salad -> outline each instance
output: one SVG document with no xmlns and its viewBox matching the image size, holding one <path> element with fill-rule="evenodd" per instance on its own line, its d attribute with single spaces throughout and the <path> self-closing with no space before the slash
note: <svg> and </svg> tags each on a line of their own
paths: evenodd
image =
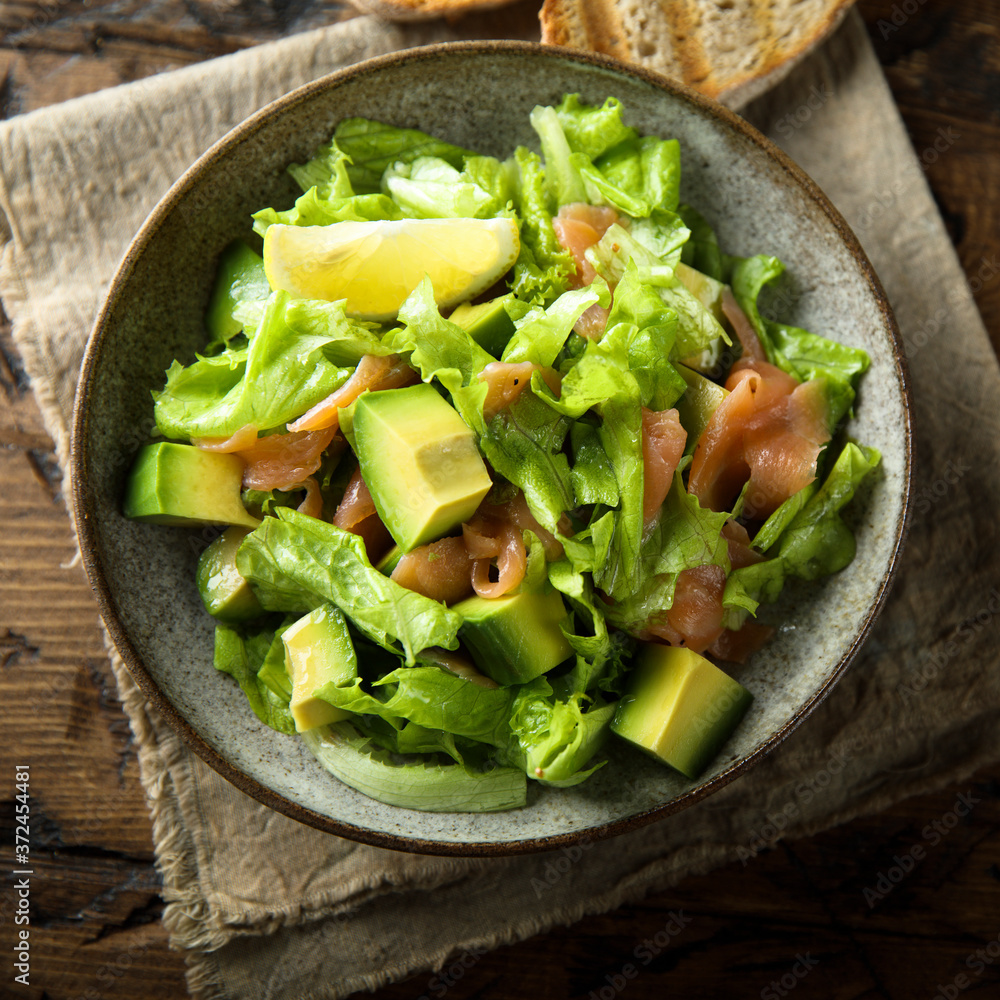
<svg viewBox="0 0 1000 1000">
<path fill-rule="evenodd" d="M 637 134 L 614 97 L 590 107 L 571 94 L 530 114 L 542 155 L 521 146 L 506 161 L 466 150 L 413 129 L 357 118 L 344 120 L 310 162 L 288 168 L 304 192 L 290 208 L 263 207 L 246 236 L 223 253 L 206 316 L 207 345 L 191 364 L 174 361 L 154 399 L 158 437 L 140 451 L 126 485 L 125 515 L 158 524 L 218 526 L 199 559 L 196 582 L 215 625 L 215 667 L 235 678 L 262 723 L 304 740 L 323 765 L 342 781 L 385 803 L 435 811 L 489 811 L 524 806 L 528 780 L 561 787 L 578 784 L 604 765 L 607 741 L 622 739 L 694 780 L 737 727 L 753 696 L 738 680 L 739 667 L 773 632 L 755 616 L 791 579 L 814 580 L 845 568 L 856 543 L 840 513 L 881 457 L 841 432 L 869 359 L 863 351 L 768 318 L 759 303 L 784 270 L 774 256 L 730 257 L 700 213 L 679 201 L 681 152 L 677 141 Z"/>
</svg>

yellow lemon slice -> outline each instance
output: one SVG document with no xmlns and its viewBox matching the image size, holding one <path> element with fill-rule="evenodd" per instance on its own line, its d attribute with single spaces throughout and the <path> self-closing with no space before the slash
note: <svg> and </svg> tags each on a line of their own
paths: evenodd
<svg viewBox="0 0 1000 1000">
<path fill-rule="evenodd" d="M 438 307 L 446 308 L 468 300 L 491 286 L 514 264 L 520 250 L 517 223 L 509 218 L 489 219 L 440 219 L 361 222 L 347 221 L 325 226 L 304 227 L 273 224 L 265 232 L 263 260 L 270 287 L 301 297 L 346 301 L 345 308 L 349 316 L 376 321 L 390 320 L 426 274 L 430 278 Z"/>
</svg>

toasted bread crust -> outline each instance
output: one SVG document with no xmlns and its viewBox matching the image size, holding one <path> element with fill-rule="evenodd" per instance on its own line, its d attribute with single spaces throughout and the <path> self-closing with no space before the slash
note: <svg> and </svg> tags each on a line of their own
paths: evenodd
<svg viewBox="0 0 1000 1000">
<path fill-rule="evenodd" d="M 725 4 L 712 0 L 545 0 L 540 15 L 543 42 L 609 54 L 663 73 L 733 107 L 740 107 L 782 78 L 806 54 L 839 24 L 854 0 L 730 0 Z"/>
</svg>

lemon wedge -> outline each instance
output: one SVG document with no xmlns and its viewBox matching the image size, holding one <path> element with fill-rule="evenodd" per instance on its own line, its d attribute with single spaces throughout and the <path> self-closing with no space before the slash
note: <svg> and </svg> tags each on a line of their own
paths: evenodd
<svg viewBox="0 0 1000 1000">
<path fill-rule="evenodd" d="M 360 222 L 346 221 L 324 226 L 270 225 L 265 234 L 263 256 L 266 276 L 272 288 L 306 298 L 344 300 L 348 316 L 377 321 L 391 320 L 425 275 L 430 277 L 438 307 L 446 308 L 470 299 L 492 285 L 514 264 L 520 250 L 516 220 L 503 218 L 481 220 L 462 218 Z"/>
</svg>

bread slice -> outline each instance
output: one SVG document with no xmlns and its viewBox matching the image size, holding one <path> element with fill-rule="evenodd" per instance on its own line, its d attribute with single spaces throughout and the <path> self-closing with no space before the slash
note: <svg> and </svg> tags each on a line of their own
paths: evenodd
<svg viewBox="0 0 1000 1000">
<path fill-rule="evenodd" d="M 658 71 L 734 108 L 741 107 L 779 81 L 805 55 L 837 27 L 854 0 L 545 0 L 540 14 L 543 42 L 607 54 Z"/>
</svg>

